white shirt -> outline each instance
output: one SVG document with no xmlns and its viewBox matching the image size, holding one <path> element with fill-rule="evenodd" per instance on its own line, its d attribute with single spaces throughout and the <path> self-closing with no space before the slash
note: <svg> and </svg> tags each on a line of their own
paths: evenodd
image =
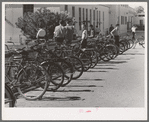
<svg viewBox="0 0 149 122">
<path fill-rule="evenodd" d="M 87 30 L 84 30 L 82 33 L 82 39 L 87 39 L 88 35 L 87 34 Z"/>
<path fill-rule="evenodd" d="M 136 32 L 136 27 L 133 27 L 131 28 L 132 32 Z"/>
</svg>

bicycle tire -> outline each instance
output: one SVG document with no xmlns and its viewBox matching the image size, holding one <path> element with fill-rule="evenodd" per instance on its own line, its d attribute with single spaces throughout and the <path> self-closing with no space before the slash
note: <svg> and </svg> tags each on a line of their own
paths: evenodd
<svg viewBox="0 0 149 122">
<path fill-rule="evenodd" d="M 64 80 L 62 86 L 63 87 L 70 83 L 73 77 L 73 68 L 72 64 L 68 61 L 68 57 L 66 58 L 65 56 L 65 59 L 59 59 L 55 62 L 57 63 L 61 66 L 64 72 Z"/>
<path fill-rule="evenodd" d="M 119 45 L 119 54 L 123 54 L 124 51 L 125 53 L 125 44 L 122 42 L 120 42 Z"/>
<path fill-rule="evenodd" d="M 10 87 L 5 83 L 5 107 L 15 107 L 16 98 L 15 97 Z M 6 106 L 6 103 L 8 103 L 8 106 Z"/>
<path fill-rule="evenodd" d="M 110 46 L 105 46 L 100 54 L 100 58 L 105 62 L 107 62 L 111 60 L 113 58 L 110 58 L 114 56 L 113 55 L 112 51 L 108 49 L 109 47 Z"/>
<path fill-rule="evenodd" d="M 128 41 L 130 44 L 129 50 L 130 49 L 134 46 L 134 41 L 131 40 L 133 39 L 129 39 Z"/>
<path fill-rule="evenodd" d="M 92 65 L 92 60 L 90 56 L 85 52 L 83 52 L 79 53 L 79 56 L 78 56 L 82 62 L 83 63 L 84 71 L 87 71 Z"/>
<path fill-rule="evenodd" d="M 71 56 L 70 55 L 69 60 L 71 63 L 73 67 L 73 75 L 72 79 L 77 79 L 82 76 L 84 69 L 82 61 L 77 57 L 75 56 Z"/>
<path fill-rule="evenodd" d="M 49 76 L 50 74 L 51 80 L 49 84 L 48 83 L 47 91 L 55 91 L 61 87 L 64 81 L 64 72 L 60 65 L 57 64 L 53 62 L 47 61 L 45 62 L 44 63 L 43 61 L 42 66 L 46 67 L 46 69 Z M 42 84 L 41 87 L 43 88 Z"/>
<path fill-rule="evenodd" d="M 96 51 L 93 51 L 92 58 L 92 63 L 91 68 L 93 68 L 98 64 L 99 58 Z"/>
<path fill-rule="evenodd" d="M 46 71 L 42 66 L 38 65 L 39 66 L 33 65 L 29 66 L 27 66 L 19 73 L 17 82 L 20 83 L 20 86 L 17 86 L 17 89 L 20 94 L 21 95 L 27 100 L 32 100 L 41 99 L 42 97 L 45 93 L 47 89 L 48 85 L 48 84 L 51 80 L 51 79 Z M 41 88 L 41 82 L 43 86 L 44 83 L 44 89 Z M 31 88 L 34 87 L 36 88 Z M 30 94 L 31 92 L 31 96 Z M 33 90 L 35 91 L 32 91 Z"/>
</svg>

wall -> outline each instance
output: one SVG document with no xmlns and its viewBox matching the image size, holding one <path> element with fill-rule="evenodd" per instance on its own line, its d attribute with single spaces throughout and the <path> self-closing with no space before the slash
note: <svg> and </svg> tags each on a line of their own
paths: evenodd
<svg viewBox="0 0 149 122">
<path fill-rule="evenodd" d="M 111 26 L 111 24 L 115 26 L 116 24 L 120 24 L 120 33 L 125 33 L 132 27 L 134 19 L 134 10 L 130 7 L 127 5 L 123 4 L 121 5 L 108 5 L 110 9 L 110 11 L 109 9 L 110 13 L 109 17 L 110 17 L 109 23 Z M 123 23 L 122 21 L 122 17 L 121 19 L 122 15 L 124 18 Z M 126 16 L 126 21 L 125 19 Z"/>
<path fill-rule="evenodd" d="M 17 28 L 15 23 L 18 21 L 18 17 L 24 16 L 23 15 L 23 5 L 19 4 L 15 5 L 6 5 L 6 13 L 5 11 L 7 21 L 5 21 L 5 41 L 11 40 L 9 39 L 12 38 L 12 42 L 13 41 L 17 43 L 19 42 L 19 36 L 21 33 L 19 28 Z"/>
</svg>

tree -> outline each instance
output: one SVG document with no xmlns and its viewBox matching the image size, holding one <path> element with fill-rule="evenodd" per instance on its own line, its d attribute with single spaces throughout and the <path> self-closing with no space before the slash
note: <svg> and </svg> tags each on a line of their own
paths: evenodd
<svg viewBox="0 0 149 122">
<path fill-rule="evenodd" d="M 144 12 L 144 8 L 141 6 L 139 6 L 135 8 L 135 10 L 137 13 L 141 13 Z"/>
<path fill-rule="evenodd" d="M 41 8 L 36 11 L 37 12 L 32 13 L 32 12 L 25 13 L 23 17 L 19 17 L 18 20 L 18 22 L 16 22 L 17 27 L 21 29 L 24 35 L 24 36 L 28 36 L 32 39 L 35 39 L 39 28 L 41 28 L 41 27 L 45 29 L 46 33 L 46 37 L 44 38 L 48 39 L 53 38 L 53 34 L 55 27 L 55 26 L 59 25 L 59 20 L 65 20 L 65 21 L 69 19 L 71 19 L 73 22 L 73 18 L 69 16 L 70 15 L 66 12 L 55 13 L 50 11 L 49 9 L 45 8 Z"/>
</svg>

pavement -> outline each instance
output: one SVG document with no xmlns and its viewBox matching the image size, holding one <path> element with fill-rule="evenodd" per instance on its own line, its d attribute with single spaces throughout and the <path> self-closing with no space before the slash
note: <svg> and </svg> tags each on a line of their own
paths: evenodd
<svg viewBox="0 0 149 122">
<path fill-rule="evenodd" d="M 145 49 L 138 45 L 137 45 L 135 49 L 131 49 L 126 52 L 122 55 L 120 55 L 115 59 L 108 62 L 99 62 L 97 66 L 93 69 L 89 69 L 89 71 L 83 73 L 83 74 L 79 79 L 71 81 L 72 82 L 65 87 L 61 87 L 57 92 L 51 92 L 47 91 L 41 100 L 29 101 L 22 98 L 17 99 L 17 103 L 16 106 L 19 107 L 144 107 L 145 98 L 144 94 L 145 90 L 145 78 L 144 76 L 145 72 L 144 68 L 145 68 L 144 64 L 145 62 L 144 57 L 145 59 Z"/>
</svg>

